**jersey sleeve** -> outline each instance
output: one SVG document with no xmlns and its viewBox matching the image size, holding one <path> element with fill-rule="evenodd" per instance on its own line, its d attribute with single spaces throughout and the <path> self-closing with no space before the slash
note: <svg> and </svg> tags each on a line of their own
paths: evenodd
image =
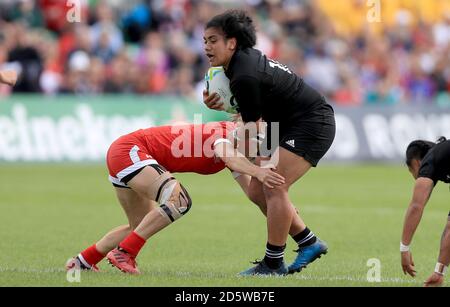
<svg viewBox="0 0 450 307">
<path fill-rule="evenodd" d="M 435 185 L 437 183 L 437 179 L 436 179 L 434 162 L 433 155 L 428 155 L 422 160 L 418 175 L 418 177 L 423 177 L 428 178 L 433 180 Z"/>
<path fill-rule="evenodd" d="M 242 76 L 234 80 L 230 85 L 231 91 L 235 97 L 239 107 L 242 118 L 245 123 L 250 122 L 254 122 L 261 118 L 261 92 L 259 87 L 260 83 L 257 78 L 249 76 Z"/>
</svg>

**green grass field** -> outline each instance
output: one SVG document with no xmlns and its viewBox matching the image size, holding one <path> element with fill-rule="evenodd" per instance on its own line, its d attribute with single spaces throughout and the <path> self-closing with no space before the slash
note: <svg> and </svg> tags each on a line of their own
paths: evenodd
<svg viewBox="0 0 450 307">
<path fill-rule="evenodd" d="M 437 256 L 440 237 L 447 218 L 450 199 L 449 187 L 441 183 L 436 187 L 414 240 L 412 249 L 418 273 L 417 279 L 405 277 L 401 271 L 398 248 L 404 213 L 409 201 L 413 182 L 406 168 L 398 166 L 341 166 L 323 165 L 313 170 L 292 188 L 291 197 L 310 228 L 329 244 L 329 253 L 300 273 L 285 277 L 260 277 L 246 278 L 236 277 L 237 273 L 249 267 L 252 260 L 263 257 L 266 238 L 265 220 L 257 208 L 249 202 L 227 172 L 211 176 L 184 174 L 177 176 L 189 191 L 194 203 L 190 213 L 149 240 L 138 259 L 142 276 L 128 276 L 111 267 L 105 262 L 100 263 L 101 273 L 82 273 L 80 283 L 68 283 L 64 269 L 66 260 L 94 242 L 110 229 L 127 222 L 108 180 L 106 168 L 101 165 L 3 165 L 0 170 L 0 286 L 247 286 L 421 286 L 423 281 L 433 271 Z M 366 278 L 368 269 L 367 262 L 371 257 L 381 260 L 381 283 L 369 283 Z M 289 238 L 286 256 L 288 263 L 294 256 L 295 243 Z"/>
</svg>

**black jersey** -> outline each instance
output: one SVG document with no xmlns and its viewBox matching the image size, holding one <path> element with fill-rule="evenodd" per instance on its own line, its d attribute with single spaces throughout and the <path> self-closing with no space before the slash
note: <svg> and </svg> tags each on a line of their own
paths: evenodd
<svg viewBox="0 0 450 307">
<path fill-rule="evenodd" d="M 450 140 L 446 140 L 432 147 L 422 160 L 421 165 L 419 171 L 419 177 L 424 177 L 429 178 L 433 180 L 435 184 L 439 181 L 442 181 L 446 183 L 450 183 Z"/>
<path fill-rule="evenodd" d="M 297 118 L 326 103 L 324 97 L 305 83 L 301 78 L 291 71 L 285 66 L 275 61 L 268 58 L 258 50 L 251 48 L 237 49 L 230 61 L 228 68 L 225 73 L 230 80 L 230 88 L 237 102 L 244 122 L 248 122 L 255 121 L 262 117 L 266 122 L 278 122 L 282 123 Z"/>
</svg>

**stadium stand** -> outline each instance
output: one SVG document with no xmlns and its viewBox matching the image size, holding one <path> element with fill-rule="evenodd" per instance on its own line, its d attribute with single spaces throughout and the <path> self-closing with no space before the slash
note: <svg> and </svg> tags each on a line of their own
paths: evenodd
<svg viewBox="0 0 450 307">
<path fill-rule="evenodd" d="M 61 0 L 5 0 L 0 2 L 0 67 L 14 67 L 23 73 L 14 92 L 43 93 L 47 95 L 68 94 L 86 95 L 104 93 L 127 93 L 153 95 L 180 95 L 197 100 L 203 84 L 203 75 L 209 65 L 203 55 L 203 26 L 210 17 L 227 8 L 243 6 L 253 15 L 259 32 L 257 49 L 287 65 L 338 105 L 387 104 L 427 104 L 450 105 L 450 2 L 445 0 L 397 0 L 381 1 L 380 22 L 368 22 L 367 15 L 370 8 L 365 0 L 326 1 L 298 0 L 197 1 L 180 0 L 128 1 L 81 0 L 81 22 L 68 23 L 66 16 L 71 7 Z M 0 87 L 0 95 L 9 95 L 9 89 Z"/>
</svg>

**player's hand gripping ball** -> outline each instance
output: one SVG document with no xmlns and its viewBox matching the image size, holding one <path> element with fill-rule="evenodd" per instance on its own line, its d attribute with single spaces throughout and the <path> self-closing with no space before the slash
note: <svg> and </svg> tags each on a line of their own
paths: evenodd
<svg viewBox="0 0 450 307">
<path fill-rule="evenodd" d="M 218 94 L 220 98 L 219 103 L 223 104 L 224 111 L 230 113 L 235 114 L 239 113 L 238 105 L 230 89 L 229 80 L 225 74 L 223 67 L 211 67 L 208 71 L 205 76 L 205 83 L 206 89 L 210 95 L 214 93 Z"/>
</svg>

